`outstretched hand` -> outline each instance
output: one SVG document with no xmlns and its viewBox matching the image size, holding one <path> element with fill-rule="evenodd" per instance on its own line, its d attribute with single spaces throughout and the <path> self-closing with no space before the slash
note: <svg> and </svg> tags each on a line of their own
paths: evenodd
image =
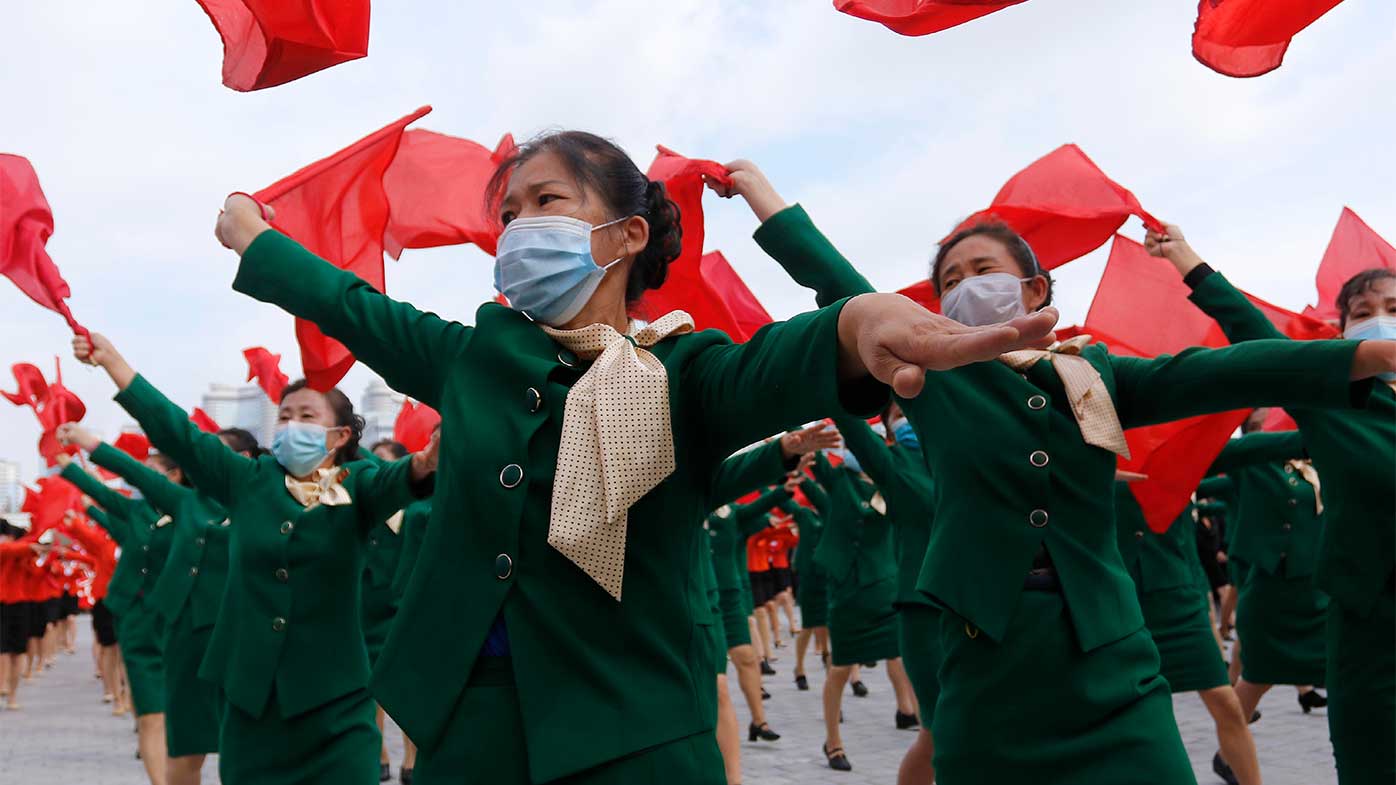
<svg viewBox="0 0 1396 785">
<path fill-rule="evenodd" d="M 75 423 L 64 423 L 57 428 L 56 435 L 61 445 L 66 446 L 75 445 L 89 453 L 98 448 L 102 442 L 92 432 Z"/>
<path fill-rule="evenodd" d="M 231 194 L 225 200 L 224 208 L 219 212 L 215 227 L 215 236 L 223 246 L 236 252 L 240 256 L 259 234 L 270 228 L 269 221 L 274 219 L 275 211 L 271 206 L 262 204 L 246 194 L 240 192 Z"/>
<path fill-rule="evenodd" d="M 905 398 L 913 398 L 920 394 L 925 382 L 925 372 L 947 370 L 979 362 L 991 361 L 1005 353 L 1021 349 L 1044 348 L 1054 340 L 1053 330 L 1059 318 L 1058 310 L 1050 307 L 999 325 L 971 327 L 932 312 L 900 294 L 872 293 L 854 297 L 844 305 L 839 322 L 840 376 L 846 380 L 867 374 L 891 386 L 896 394 Z"/>
<path fill-rule="evenodd" d="M 822 449 L 832 449 L 841 446 L 841 436 L 831 422 L 820 422 L 806 428 L 784 434 L 780 439 L 783 456 L 788 459 L 807 454 Z"/>
<path fill-rule="evenodd" d="M 758 167 L 748 160 L 739 159 L 724 165 L 728 172 L 730 184 L 721 182 L 704 174 L 704 181 L 707 186 L 721 197 L 726 198 L 739 195 L 745 199 L 755 214 L 759 221 L 763 222 L 786 207 L 787 203 L 777 192 Z"/>
<path fill-rule="evenodd" d="M 1201 257 L 1191 248 L 1179 227 L 1173 224 L 1164 224 L 1164 233 L 1146 229 L 1145 246 L 1147 252 L 1156 257 L 1164 258 L 1171 262 L 1181 275 L 1185 276 L 1204 262 Z"/>
<path fill-rule="evenodd" d="M 440 431 L 436 430 L 432 435 L 428 445 L 422 450 L 412 455 L 411 462 L 411 476 L 414 481 L 420 481 L 436 472 L 439 458 L 440 436 Z"/>
</svg>

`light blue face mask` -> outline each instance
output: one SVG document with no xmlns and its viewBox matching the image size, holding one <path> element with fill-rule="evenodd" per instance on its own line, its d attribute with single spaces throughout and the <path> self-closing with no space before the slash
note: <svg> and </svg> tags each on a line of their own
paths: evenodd
<svg viewBox="0 0 1396 785">
<path fill-rule="evenodd" d="M 840 456 L 843 461 L 845 466 L 855 472 L 862 473 L 861 466 L 853 452 L 845 447 L 834 449 L 834 453 Z"/>
<path fill-rule="evenodd" d="M 496 289 L 508 299 L 511 307 L 524 313 L 534 320 L 555 327 L 565 323 L 577 315 L 595 291 L 608 270 L 622 259 L 618 258 L 603 266 L 598 266 L 591 254 L 591 233 L 626 219 L 621 218 L 594 227 L 584 221 L 566 216 L 541 216 L 515 219 L 509 223 L 499 238 L 494 271 Z"/>
<path fill-rule="evenodd" d="M 1350 323 L 1344 331 L 1344 337 L 1351 340 L 1396 340 L 1396 316 L 1381 315 L 1373 317 L 1354 323 Z M 1385 373 L 1377 377 L 1386 381 L 1396 381 L 1396 373 Z"/>
<path fill-rule="evenodd" d="M 329 454 L 327 446 L 327 429 L 319 424 L 293 421 L 279 426 L 274 434 L 271 452 L 280 465 L 292 476 L 301 477 L 307 476 L 322 463 Z"/>
<path fill-rule="evenodd" d="M 896 421 L 893 430 L 894 437 L 898 444 L 914 449 L 919 449 L 919 439 L 909 421 L 903 418 Z"/>
</svg>

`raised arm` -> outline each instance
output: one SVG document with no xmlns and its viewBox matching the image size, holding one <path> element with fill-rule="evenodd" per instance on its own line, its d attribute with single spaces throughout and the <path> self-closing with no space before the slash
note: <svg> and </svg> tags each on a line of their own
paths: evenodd
<svg viewBox="0 0 1396 785">
<path fill-rule="evenodd" d="M 259 206 L 246 196 L 229 196 L 218 222 L 217 235 L 222 242 L 241 256 L 241 263 L 232 288 L 317 325 L 328 336 L 340 341 L 360 360 L 383 376 L 391 387 L 438 408 L 445 375 L 473 330 L 387 297 L 358 276 L 336 267 L 270 227 L 261 217 Z"/>
<path fill-rule="evenodd" d="M 1263 339 L 1287 339 L 1283 333 L 1221 275 L 1215 272 L 1192 248 L 1177 225 L 1167 224 L 1164 232 L 1147 231 L 1144 245 L 1150 254 L 1163 258 L 1173 265 L 1193 292 L 1190 298 L 1202 311 L 1215 320 L 1232 343 Z"/>
<path fill-rule="evenodd" d="M 88 449 L 94 463 L 116 474 L 141 491 L 147 501 L 164 514 L 174 515 L 186 498 L 194 494 L 192 489 L 172 482 L 161 473 L 149 468 L 126 453 L 108 444 L 99 441 L 89 450 L 90 439 L 87 443 L 77 442 L 84 449 Z M 60 440 L 65 437 L 60 432 Z"/>
<path fill-rule="evenodd" d="M 135 504 L 131 499 L 109 487 L 99 479 L 80 467 L 76 462 L 68 461 L 59 474 L 62 478 L 72 483 L 114 518 L 129 519 L 135 512 Z"/>
<path fill-rule="evenodd" d="M 734 505 L 735 513 L 737 517 L 737 528 L 743 538 L 749 537 L 765 528 L 769 523 L 766 514 L 770 509 L 779 505 L 781 501 L 789 497 L 789 493 L 781 485 L 769 490 L 750 503 L 743 505 Z"/>
<path fill-rule="evenodd" d="M 394 461 L 373 465 L 366 462 L 355 464 L 356 470 L 361 474 L 357 483 L 357 494 L 354 499 L 362 531 L 367 531 L 378 523 L 387 519 L 413 502 L 431 495 L 432 487 L 431 481 L 435 471 L 435 459 L 433 454 L 430 472 L 423 474 L 419 471 L 414 471 L 414 462 L 419 462 L 418 454 Z"/>
<path fill-rule="evenodd" d="M 1207 471 L 1208 475 L 1227 473 L 1247 466 L 1305 458 L 1306 452 L 1302 436 L 1298 431 L 1276 433 L 1252 433 L 1229 441 Z"/>
<path fill-rule="evenodd" d="M 898 468 L 886 443 L 865 421 L 859 418 L 835 417 L 834 421 L 840 432 L 849 451 L 853 453 L 861 469 L 881 488 L 896 484 L 898 480 Z"/>
<path fill-rule="evenodd" d="M 1231 478 L 1220 476 L 1207 476 L 1200 482 L 1196 492 L 1197 497 L 1220 499 L 1235 492 L 1235 484 Z"/>
<path fill-rule="evenodd" d="M 713 481 L 713 488 L 710 498 L 713 506 L 719 506 L 759 488 L 763 488 L 779 481 L 788 468 L 788 461 L 779 439 L 773 439 L 758 447 L 733 455 L 720 464 Z"/>
</svg>

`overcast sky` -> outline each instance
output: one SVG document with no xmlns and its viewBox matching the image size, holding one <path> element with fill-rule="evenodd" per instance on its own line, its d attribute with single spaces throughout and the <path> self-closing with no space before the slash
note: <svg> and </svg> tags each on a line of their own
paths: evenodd
<svg viewBox="0 0 1396 785">
<path fill-rule="evenodd" d="M 522 139 L 547 128 L 583 128 L 617 139 L 644 169 L 659 142 L 696 157 L 755 159 L 788 200 L 803 202 L 821 227 L 880 289 L 894 289 L 923 277 L 935 241 L 962 216 L 985 206 L 1008 175 L 1061 144 L 1074 141 L 1157 216 L 1181 224 L 1202 254 L 1252 293 L 1293 309 L 1313 302 L 1313 273 L 1342 206 L 1349 205 L 1378 231 L 1395 240 L 1396 4 L 1374 0 L 1344 2 L 1295 40 L 1281 70 L 1254 80 L 1234 80 L 1210 72 L 1190 57 L 1194 0 L 1033 0 L 945 33 L 913 39 L 835 12 L 828 0 L 611 0 L 588 2 L 375 4 L 369 56 L 281 87 L 243 95 L 220 84 L 221 43 L 194 0 L 138 4 L 49 0 L 6 3 L 0 28 L 0 150 L 31 159 L 54 210 L 57 229 L 48 247 L 71 285 L 73 311 L 88 327 L 107 333 L 138 369 L 185 407 L 196 405 L 208 382 L 239 382 L 246 372 L 241 349 L 260 344 L 286 356 L 282 366 L 294 377 L 300 365 L 288 316 L 229 290 L 236 259 L 212 240 L 212 222 L 226 192 L 255 190 L 428 102 L 436 111 L 416 125 L 492 145 L 506 131 Z M 492 293 L 490 257 L 468 247 L 409 252 L 388 266 L 388 293 L 465 322 Z M 788 281 L 750 240 L 755 221 L 743 204 L 708 198 L 707 246 L 722 250 L 776 319 L 813 307 L 811 296 Z M 66 325 L 0 281 L 0 385 L 13 390 L 7 366 L 29 360 L 50 371 L 54 353 L 70 358 Z M 113 435 L 129 420 L 113 403 L 106 375 L 66 362 L 65 381 L 89 404 L 88 424 Z M 27 477 L 37 472 L 37 424 L 30 413 L 0 401 L 0 456 L 23 461 Z M 1083 319 L 1105 260 L 1100 251 L 1059 271 L 1059 299 L 1067 322 Z M 359 365 L 342 385 L 356 401 L 372 376 Z"/>
</svg>

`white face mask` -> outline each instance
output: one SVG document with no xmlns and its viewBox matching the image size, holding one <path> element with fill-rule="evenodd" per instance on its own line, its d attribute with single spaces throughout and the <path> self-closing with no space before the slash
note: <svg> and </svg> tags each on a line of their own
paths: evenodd
<svg viewBox="0 0 1396 785">
<path fill-rule="evenodd" d="M 942 311 L 944 315 L 967 326 L 982 326 L 1000 324 L 1024 315 L 1026 311 L 1022 298 L 1021 284 L 1032 279 L 1021 279 L 1009 273 L 992 273 L 963 279 L 941 299 Z"/>
</svg>

